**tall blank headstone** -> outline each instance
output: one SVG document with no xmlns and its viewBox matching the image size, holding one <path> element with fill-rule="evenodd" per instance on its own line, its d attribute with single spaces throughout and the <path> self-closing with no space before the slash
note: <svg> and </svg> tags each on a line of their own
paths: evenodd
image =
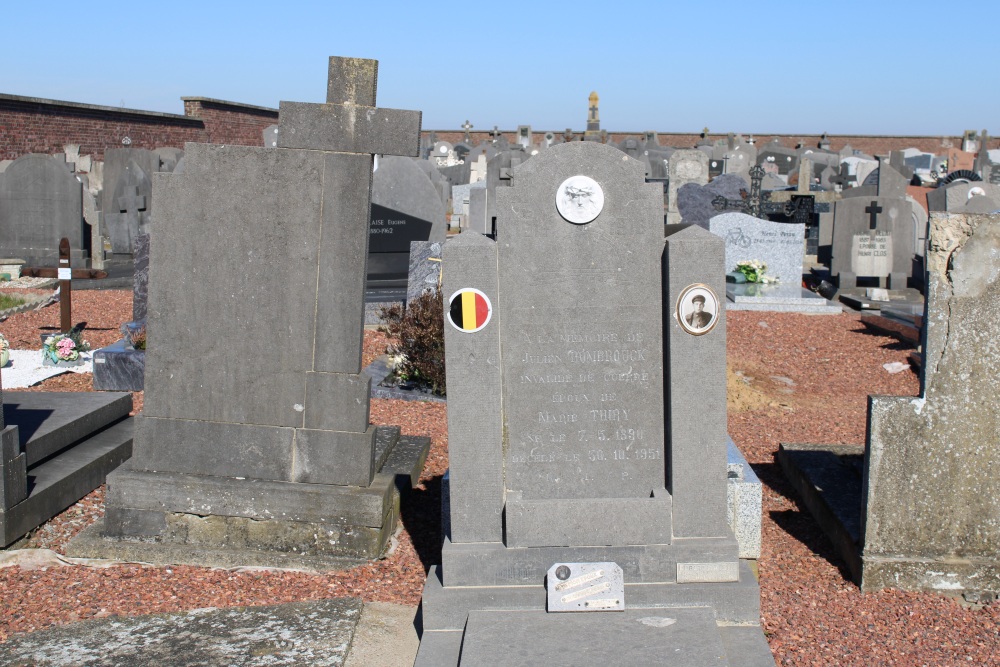
<svg viewBox="0 0 1000 667">
<path fill-rule="evenodd" d="M 47 265 L 55 266 L 59 256 L 59 243 L 62 238 L 69 238 L 73 268 L 85 267 L 87 258 L 86 248 L 90 245 L 90 232 L 83 216 L 82 182 L 73 174 L 71 168 L 61 156 L 54 158 L 48 155 L 28 154 L 16 159 L 0 175 L 0 255 L 25 259 L 29 266 Z"/>
<path fill-rule="evenodd" d="M 370 379 L 361 372 L 364 295 L 373 153 L 417 155 L 420 113 L 375 107 L 377 61 L 331 57 L 327 104 L 281 103 L 277 148 L 187 144 L 184 173 L 154 177 L 158 223 L 151 239 L 145 405 L 137 420 L 133 462 L 109 481 L 105 533 L 114 538 L 151 538 L 189 550 L 228 551 L 237 563 L 252 552 L 367 558 L 379 556 L 393 529 L 399 500 L 394 495 L 395 474 L 383 465 L 398 440 L 398 429 L 377 428 L 369 423 Z"/>
<path fill-rule="evenodd" d="M 930 228 L 922 390 L 920 397 L 871 396 L 869 403 L 869 429 L 865 463 L 865 486 L 862 590 L 890 587 L 917 590 L 1000 592 L 1000 483 L 995 471 L 1000 469 L 1000 412 L 997 405 L 1000 354 L 995 347 L 1000 335 L 1000 216 L 931 213 Z"/>
</svg>

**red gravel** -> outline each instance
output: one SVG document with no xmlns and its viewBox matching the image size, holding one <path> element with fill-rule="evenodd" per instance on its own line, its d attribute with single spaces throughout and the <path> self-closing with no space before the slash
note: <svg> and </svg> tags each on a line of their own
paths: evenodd
<svg viewBox="0 0 1000 667">
<path fill-rule="evenodd" d="M 783 476 L 773 457 L 779 442 L 864 443 L 867 395 L 873 393 L 916 395 L 919 382 L 912 371 L 891 375 L 881 365 L 893 361 L 907 362 L 908 346 L 867 332 L 857 316 L 810 316 L 732 312 L 728 314 L 730 387 L 729 431 L 764 483 L 763 550 L 760 562 L 763 626 L 779 665 L 1000 665 L 1000 603 L 973 610 L 938 595 L 887 591 L 864 595 L 846 578 L 844 567 Z M 420 483 L 405 507 L 398 547 L 389 558 L 343 572 L 320 575 L 288 572 L 240 572 L 181 566 L 167 568 L 126 565 L 107 568 L 57 567 L 30 570 L 18 567 L 0 568 L 0 637 L 93 617 L 280 602 L 352 595 L 368 600 L 417 605 L 427 566 L 440 562 L 440 479 L 447 467 L 446 411 L 444 405 L 372 399 L 372 422 L 401 425 L 406 434 L 431 436 L 432 449 Z M 88 335 L 95 347 L 117 340 L 117 325 L 130 317 L 128 292 L 81 292 L 74 294 L 74 313 L 108 331 Z M 103 489 L 99 489 L 36 532 L 29 544 L 60 550 L 67 539 L 102 513 Z M 15 315 L 0 327 L 13 342 L 37 341 L 39 327 L 58 325 L 58 305 L 38 313 Z M 40 389 L 89 390 L 89 375 L 79 382 L 71 374 L 44 381 Z M 386 337 L 371 331 L 365 333 L 365 363 L 384 351 Z"/>
</svg>

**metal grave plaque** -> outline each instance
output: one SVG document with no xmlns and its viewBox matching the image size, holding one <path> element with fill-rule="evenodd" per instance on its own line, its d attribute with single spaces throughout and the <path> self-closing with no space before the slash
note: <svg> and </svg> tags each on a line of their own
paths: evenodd
<svg viewBox="0 0 1000 667">
<path fill-rule="evenodd" d="M 556 563 L 548 570 L 546 580 L 547 612 L 625 611 L 623 570 L 614 562 L 597 562 L 595 563 Z"/>
</svg>

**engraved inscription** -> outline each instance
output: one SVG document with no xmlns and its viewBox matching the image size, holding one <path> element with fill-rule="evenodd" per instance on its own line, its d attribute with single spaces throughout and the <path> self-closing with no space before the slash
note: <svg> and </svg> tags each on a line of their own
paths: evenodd
<svg viewBox="0 0 1000 667">
<path fill-rule="evenodd" d="M 605 497 L 648 497 L 654 489 L 663 488 L 664 466 L 662 399 L 662 351 L 658 336 L 648 329 L 648 322 L 619 322 L 581 331 L 557 325 L 521 329 L 517 337 L 516 353 L 508 357 L 507 373 L 517 388 L 506 395 L 504 409 L 507 420 L 507 460 L 514 488 L 532 497 L 556 496 L 585 497 L 595 493 Z"/>
<path fill-rule="evenodd" d="M 852 272 L 859 276 L 885 277 L 891 273 L 892 261 L 892 237 L 890 233 L 881 231 L 876 231 L 872 233 L 854 234 L 852 241 L 851 264 Z"/>
<path fill-rule="evenodd" d="M 546 576 L 547 612 L 575 612 L 624 610 L 624 579 L 621 567 L 614 562 L 596 562 L 594 563 L 558 563 L 549 568 Z"/>
</svg>

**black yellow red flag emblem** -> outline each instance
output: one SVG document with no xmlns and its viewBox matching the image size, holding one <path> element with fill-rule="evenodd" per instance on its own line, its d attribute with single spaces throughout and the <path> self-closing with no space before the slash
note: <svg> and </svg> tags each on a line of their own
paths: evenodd
<svg viewBox="0 0 1000 667">
<path fill-rule="evenodd" d="M 465 333 L 473 333 L 481 330 L 488 324 L 492 316 L 492 305 L 488 297 L 482 291 L 472 288 L 464 288 L 455 292 L 450 298 L 448 316 L 451 323 L 456 329 Z"/>
</svg>

